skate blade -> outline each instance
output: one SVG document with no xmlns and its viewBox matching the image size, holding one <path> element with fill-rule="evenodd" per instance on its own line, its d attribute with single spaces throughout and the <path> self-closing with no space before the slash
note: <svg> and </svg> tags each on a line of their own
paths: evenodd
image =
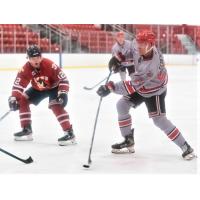
<svg viewBox="0 0 200 200">
<path fill-rule="evenodd" d="M 70 139 L 72 140 L 64 141 L 58 141 L 59 146 L 65 146 L 78 144 L 77 143 L 75 139 Z"/>
<path fill-rule="evenodd" d="M 115 154 L 128 154 L 135 153 L 134 147 L 127 147 L 129 148 L 117 149 L 112 149 L 112 151 L 111 152 Z"/>
<path fill-rule="evenodd" d="M 186 161 L 192 160 L 198 157 L 196 156 L 198 155 L 193 154 L 195 153 L 191 153 L 187 155 L 184 157 L 184 160 L 188 160 Z"/>
<path fill-rule="evenodd" d="M 27 135 L 29 136 L 20 136 L 22 137 L 15 136 L 14 140 L 17 141 L 33 141 L 33 139 L 32 135 Z"/>
</svg>

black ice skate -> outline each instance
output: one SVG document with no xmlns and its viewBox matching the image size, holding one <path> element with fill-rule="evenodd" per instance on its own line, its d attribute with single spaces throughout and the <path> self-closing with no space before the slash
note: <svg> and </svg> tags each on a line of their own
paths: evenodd
<svg viewBox="0 0 200 200">
<path fill-rule="evenodd" d="M 31 125 L 29 125 L 25 126 L 22 130 L 22 131 L 15 133 L 14 136 L 16 141 L 32 141 L 33 139 L 32 134 L 32 130 Z"/>
<path fill-rule="evenodd" d="M 64 146 L 72 144 L 76 144 L 75 137 L 74 132 L 73 134 L 73 129 L 72 128 L 64 132 L 64 136 L 58 139 L 58 143 L 60 146 Z"/>
<path fill-rule="evenodd" d="M 112 145 L 112 153 L 120 154 L 127 153 L 133 153 L 135 152 L 134 147 L 134 139 L 133 132 L 134 130 L 132 129 L 131 133 L 132 131 L 132 133 L 126 136 L 125 135 L 125 140 L 123 142 Z"/>
<path fill-rule="evenodd" d="M 181 147 L 182 151 L 183 151 L 182 156 L 185 160 L 191 160 L 195 158 L 196 156 L 194 153 L 194 151 L 191 147 L 186 141 L 185 144 Z"/>
</svg>

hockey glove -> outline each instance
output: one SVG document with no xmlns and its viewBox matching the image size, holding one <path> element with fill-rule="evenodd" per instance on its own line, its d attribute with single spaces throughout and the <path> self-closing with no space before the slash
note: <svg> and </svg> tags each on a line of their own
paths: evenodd
<svg viewBox="0 0 200 200">
<path fill-rule="evenodd" d="M 16 97 L 12 96 L 10 96 L 8 100 L 10 110 L 13 111 L 15 111 L 19 109 L 19 105 L 17 100 Z"/>
<path fill-rule="evenodd" d="M 115 73 L 119 72 L 121 66 L 121 62 L 114 56 L 110 59 L 108 66 L 109 66 L 109 70 L 114 72 Z"/>
<path fill-rule="evenodd" d="M 125 55 L 123 55 L 120 51 L 117 55 L 118 60 L 121 60 L 119 61 L 124 62 L 126 59 Z"/>
<path fill-rule="evenodd" d="M 67 105 L 68 100 L 68 96 L 66 92 L 58 92 L 58 94 L 57 99 L 56 99 L 58 103 L 60 103 L 61 106 L 64 107 Z"/>
<path fill-rule="evenodd" d="M 135 73 L 135 67 L 136 66 L 132 65 L 128 67 L 127 68 L 129 75 L 133 73 Z"/>
<path fill-rule="evenodd" d="M 105 85 L 101 85 L 97 91 L 97 94 L 102 97 L 104 97 L 108 95 L 109 93 L 110 95 L 110 92 L 114 90 L 114 83 L 111 81 L 109 82 Z"/>
</svg>

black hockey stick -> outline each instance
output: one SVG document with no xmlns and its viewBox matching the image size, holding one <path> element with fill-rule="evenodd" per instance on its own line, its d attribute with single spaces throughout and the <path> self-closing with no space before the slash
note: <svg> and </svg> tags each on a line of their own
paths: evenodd
<svg viewBox="0 0 200 200">
<path fill-rule="evenodd" d="M 29 164 L 33 162 L 33 158 L 32 160 L 31 155 L 29 158 L 25 159 L 20 158 L 16 156 L 11 153 L 10 153 L 5 150 L 1 148 L 0 147 L 0 151 L 18 160 L 26 164 Z"/>
<path fill-rule="evenodd" d="M 89 168 L 92 162 L 91 157 L 92 150 L 93 146 L 93 144 L 95 133 L 97 122 L 99 114 L 100 108 L 102 101 L 103 97 L 100 97 L 99 103 L 98 106 L 96 115 L 95 120 L 93 131 L 91 142 L 90 147 L 88 159 L 88 163 L 83 165 L 84 168 Z M 107 82 L 108 82 L 110 77 L 112 73 L 112 71 L 110 71 L 109 75 L 107 77 L 105 85 Z"/>
<path fill-rule="evenodd" d="M 98 86 L 99 85 L 108 78 L 108 76 L 106 77 L 102 80 L 94 85 L 95 86 L 90 87 L 84 86 L 83 89 L 87 90 L 91 90 Z M 124 62 L 122 63 L 123 65 L 118 69 L 128 68 L 133 66 L 135 64 L 132 63 Z M 112 73 L 108 75 L 110 76 L 109 77 L 114 73 L 112 69 Z"/>
<path fill-rule="evenodd" d="M 1 122 L 11 111 L 12 110 L 10 110 L 6 112 L 0 119 Z"/>
<path fill-rule="evenodd" d="M 109 77 L 112 75 L 110 73 L 109 76 L 106 77 L 102 80 L 94 85 L 95 86 L 90 87 L 84 86 L 83 88 L 86 90 L 91 90 L 98 86 L 100 84 L 104 81 Z"/>
</svg>

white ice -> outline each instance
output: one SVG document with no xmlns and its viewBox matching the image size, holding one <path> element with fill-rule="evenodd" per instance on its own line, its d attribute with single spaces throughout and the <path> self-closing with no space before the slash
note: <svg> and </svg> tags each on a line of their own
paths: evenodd
<svg viewBox="0 0 200 200">
<path fill-rule="evenodd" d="M 181 150 L 172 142 L 166 136 L 166 135 L 153 125 L 152 121 L 148 117 L 145 105 L 142 105 L 136 109 L 131 110 L 132 117 L 135 130 L 135 153 L 127 155 L 115 155 L 111 153 L 111 145 L 116 142 L 121 142 L 123 138 L 121 136 L 118 128 L 117 121 L 116 103 L 120 96 L 112 94 L 104 98 L 102 103 L 96 130 L 92 155 L 92 164 L 90 169 L 85 169 L 81 166 L 87 163 L 88 155 L 94 124 L 99 98 L 96 93 L 96 89 L 89 91 L 84 90 L 82 86 L 91 86 L 107 76 L 109 70 L 105 69 L 69 69 L 65 70 L 70 82 L 69 102 L 66 108 L 69 113 L 78 144 L 73 146 L 59 147 L 56 140 L 63 135 L 61 128 L 52 112 L 48 108 L 48 100 L 45 100 L 36 107 L 31 105 L 32 115 L 32 123 L 34 134 L 34 141 L 28 142 L 15 142 L 12 134 L 20 130 L 18 112 L 11 112 L 5 119 L 0 122 L 0 147 L 23 158 L 30 156 L 34 159 L 34 163 L 27 165 L 20 162 L 0 152 L 0 174 L 14 174 L 18 173 L 31 174 L 39 173 L 56 174 L 62 173 L 71 174 L 89 174 L 87 173 L 106 174 L 110 173 L 119 174 L 125 173 L 140 174 L 193 174 L 197 173 L 197 160 L 188 161 L 184 161 L 181 156 Z M 197 66 L 169 66 L 168 71 L 169 75 L 168 92 L 166 100 L 167 114 L 168 118 L 181 130 L 182 134 L 195 150 L 197 150 Z M 11 92 L 12 84 L 16 75 L 17 71 L 0 71 L 0 117 L 8 110 L 7 100 Z M 115 74 L 110 79 L 114 81 L 119 81 L 119 75 Z"/>
</svg>

